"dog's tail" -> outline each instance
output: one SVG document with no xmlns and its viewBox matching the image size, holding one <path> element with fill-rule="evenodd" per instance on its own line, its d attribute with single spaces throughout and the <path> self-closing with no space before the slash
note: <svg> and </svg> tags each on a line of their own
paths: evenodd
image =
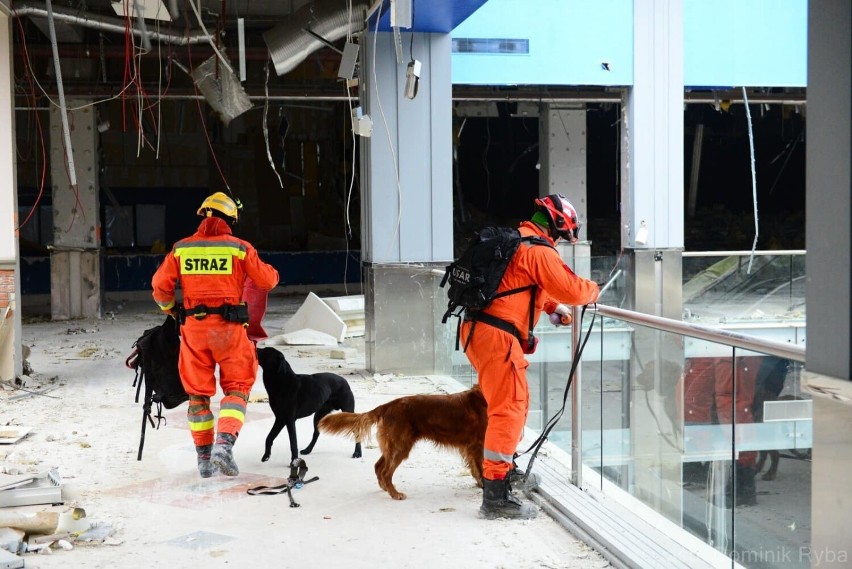
<svg viewBox="0 0 852 569">
<path fill-rule="evenodd" d="M 357 442 L 366 442 L 372 440 L 372 428 L 380 419 L 381 415 L 374 410 L 366 413 L 354 413 L 346 412 L 332 413 L 322 418 L 318 425 L 320 431 L 332 434 L 344 435 L 354 439 Z"/>
</svg>

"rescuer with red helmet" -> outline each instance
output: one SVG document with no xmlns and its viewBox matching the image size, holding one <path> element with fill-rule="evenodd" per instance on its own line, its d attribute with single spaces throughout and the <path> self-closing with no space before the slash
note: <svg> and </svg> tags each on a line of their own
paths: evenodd
<svg viewBox="0 0 852 569">
<path fill-rule="evenodd" d="M 489 519 L 498 518 L 529 519 L 538 514 L 535 506 L 523 502 L 512 493 L 511 489 L 533 489 L 539 478 L 531 474 L 527 479 L 525 488 L 520 487 L 525 474 L 514 466 L 514 457 L 529 410 L 529 393 L 526 375 L 528 362 L 524 356 L 535 349 L 535 341 L 528 337 L 528 331 L 535 325 L 542 311 L 551 315 L 567 316 L 571 313 L 567 305 L 583 305 L 596 302 L 599 292 L 598 284 L 578 276 L 565 264 L 553 245 L 562 238 L 573 243 L 578 240 L 580 225 L 575 209 L 565 197 L 558 193 L 534 200 L 537 208 L 531 219 L 520 224 L 519 231 L 522 237 L 538 237 L 538 243 L 523 241 L 509 262 L 492 303 L 480 311 L 466 311 L 461 327 L 461 339 L 467 347 L 465 353 L 478 375 L 478 381 L 487 403 L 488 421 L 484 444 L 483 479 L 483 500 L 479 516 Z M 516 294 L 500 295 L 514 289 L 525 290 Z"/>
</svg>

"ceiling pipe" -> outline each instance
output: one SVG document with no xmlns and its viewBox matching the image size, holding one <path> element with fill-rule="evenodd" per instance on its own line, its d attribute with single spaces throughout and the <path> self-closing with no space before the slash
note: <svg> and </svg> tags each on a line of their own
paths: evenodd
<svg viewBox="0 0 852 569">
<path fill-rule="evenodd" d="M 123 19 L 95 14 L 58 6 L 52 6 L 53 20 L 102 31 L 117 33 L 123 35 L 128 31 L 138 37 L 143 37 L 143 31 L 134 27 L 126 27 Z M 184 45 L 208 42 L 208 37 L 203 31 L 194 31 L 184 34 L 149 30 L 146 34 L 149 40 L 178 45 Z M 11 16 L 16 17 L 28 16 L 48 18 L 48 10 L 46 4 L 30 0 L 22 2 L 16 2 L 10 10 Z"/>
<path fill-rule="evenodd" d="M 533 92 L 503 92 L 492 90 L 454 86 L 452 96 L 453 102 L 508 102 L 559 103 L 608 103 L 619 104 L 622 100 L 620 92 L 581 90 L 560 91 L 548 90 L 547 96 L 538 96 Z M 343 89 L 333 89 L 324 84 L 317 86 L 297 86 L 286 88 L 270 89 L 269 100 L 297 100 L 338 101 L 357 100 L 357 95 L 346 95 Z M 756 104 L 806 106 L 807 102 L 804 92 L 800 94 L 770 94 L 760 97 L 755 94 L 749 94 L 749 103 Z M 79 98 L 94 98 L 115 96 L 121 89 L 104 86 L 93 87 L 66 84 L 65 91 Z M 711 94 L 684 93 L 684 104 L 706 104 L 714 102 Z M 162 96 L 163 99 L 187 99 L 204 98 L 191 91 L 184 91 L 180 88 L 172 87 L 167 95 Z M 257 93 L 248 95 L 251 100 L 265 100 L 267 96 Z M 17 93 L 16 98 L 26 100 L 29 94 L 25 93 Z M 246 87 L 249 92 L 263 89 L 255 85 Z M 742 101 L 732 100 L 734 104 Z M 56 93 L 48 91 L 51 96 Z M 725 91 L 726 95 L 734 93 Z"/>
<path fill-rule="evenodd" d="M 124 45 L 106 45 L 102 48 L 96 45 L 59 44 L 59 54 L 64 59 L 98 59 L 102 57 L 106 59 L 126 59 L 126 51 Z M 246 60 L 263 61 L 270 59 L 268 50 L 264 47 L 246 48 L 245 54 Z M 139 54 L 144 58 L 152 59 L 158 57 L 187 58 L 187 50 L 174 50 L 170 53 L 165 51 L 159 54 L 155 49 L 150 52 Z M 51 46 L 28 45 L 27 52 L 31 59 L 52 56 Z M 192 48 L 192 60 L 203 60 L 214 54 L 211 48 L 205 45 L 201 45 Z M 334 56 L 335 60 L 339 60 L 339 56 L 329 53 Z"/>
</svg>

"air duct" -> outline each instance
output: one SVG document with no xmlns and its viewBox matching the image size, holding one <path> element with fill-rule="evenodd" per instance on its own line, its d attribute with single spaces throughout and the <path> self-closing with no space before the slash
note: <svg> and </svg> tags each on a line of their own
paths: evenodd
<svg viewBox="0 0 852 569">
<path fill-rule="evenodd" d="M 290 71 L 307 58 L 307 56 L 326 44 L 314 36 L 319 36 L 329 42 L 337 41 L 350 33 L 360 32 L 365 24 L 368 2 L 361 0 L 352 0 L 351 5 L 351 12 L 346 2 L 339 0 L 318 0 L 308 5 L 304 6 L 295 12 L 290 20 L 274 27 L 263 34 L 263 38 L 268 48 L 278 77 Z"/>
<path fill-rule="evenodd" d="M 231 120 L 252 108 L 252 103 L 233 71 L 220 65 L 217 55 L 213 55 L 193 70 L 190 75 L 210 106 L 214 109 L 226 127 Z"/>
</svg>

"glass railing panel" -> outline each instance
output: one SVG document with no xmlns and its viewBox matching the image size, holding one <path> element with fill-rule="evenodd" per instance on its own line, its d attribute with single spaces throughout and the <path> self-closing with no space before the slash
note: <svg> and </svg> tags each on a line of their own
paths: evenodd
<svg viewBox="0 0 852 569">
<path fill-rule="evenodd" d="M 571 394 L 565 395 L 572 360 L 571 335 L 571 327 L 554 327 L 544 314 L 533 332 L 540 341 L 535 352 L 526 357 L 530 364 L 527 370 L 527 376 L 531 397 L 527 426 L 538 433 L 542 432 L 551 419 L 561 414 L 548 436 L 548 440 L 570 453 L 571 445 Z"/>
<path fill-rule="evenodd" d="M 598 303 L 616 307 L 620 307 L 625 306 L 625 300 L 627 292 L 626 273 L 618 269 L 619 263 L 619 257 L 608 256 L 606 257 L 591 257 L 591 271 L 590 275 L 584 275 L 598 283 L 601 287 L 601 292 Z"/>
<path fill-rule="evenodd" d="M 801 390 L 802 364 L 791 360 L 738 349 L 735 357 L 736 395 L 726 411 L 735 418 L 737 435 L 734 440 L 735 456 L 734 467 L 726 473 L 733 478 L 728 483 L 726 501 L 734 508 L 734 525 L 728 529 L 730 553 L 733 559 L 748 568 L 810 568 L 813 560 L 810 552 L 811 496 L 812 400 Z"/>
<path fill-rule="evenodd" d="M 641 325 L 631 324 L 625 353 L 621 353 L 625 385 L 622 390 L 623 398 L 614 405 L 605 406 L 603 413 L 614 429 L 612 416 L 619 415 L 621 426 L 618 437 L 611 433 L 608 437 L 612 442 L 606 450 L 612 461 L 617 455 L 625 466 L 621 478 L 608 475 L 608 479 L 676 524 L 681 523 L 683 505 L 681 491 L 684 438 L 682 409 L 679 403 L 683 365 L 684 342 L 681 336 Z M 611 323 L 607 329 L 615 329 L 616 323 Z"/>
<path fill-rule="evenodd" d="M 731 480 L 730 475 L 732 461 L 735 457 L 733 443 L 735 435 L 731 418 L 734 395 L 734 349 L 717 343 L 685 337 L 683 377 L 679 382 L 678 401 L 684 424 L 683 485 L 683 510 L 682 523 L 683 527 L 716 549 L 729 555 L 733 541 L 731 532 L 734 522 L 733 511 L 730 505 Z"/>
<path fill-rule="evenodd" d="M 802 363 L 726 345 L 735 331 L 724 337 L 725 344 L 711 341 L 706 328 L 695 338 L 682 328 L 670 333 L 640 319 L 601 309 L 611 317 L 588 311 L 582 320 L 579 341 L 587 339 L 580 366 L 580 449 L 584 467 L 583 485 L 615 494 L 632 496 L 730 558 L 732 567 L 808 567 L 813 556 L 809 550 L 811 473 L 812 402 L 801 390 Z M 535 331 L 540 340 L 537 352 L 528 356 L 531 403 L 527 426 L 538 434 L 561 412 L 547 440 L 566 454 L 572 456 L 572 393 L 565 393 L 573 359 L 571 327 L 554 327 L 543 317 Z M 462 351 L 453 352 L 453 375 L 467 386 L 476 379 Z M 772 336 L 767 339 L 795 345 L 805 342 L 795 326 L 787 326 L 795 336 Z"/>
<path fill-rule="evenodd" d="M 684 320 L 710 325 L 719 323 L 803 320 L 805 316 L 805 253 L 775 254 L 760 252 L 753 257 L 745 253 L 732 252 L 725 256 L 684 253 L 682 269 Z"/>
<path fill-rule="evenodd" d="M 629 371 L 633 327 L 617 320 L 607 319 L 588 311 L 581 324 L 580 343 L 585 342 L 581 357 L 580 373 L 581 393 L 581 433 L 580 442 L 583 464 L 599 475 L 596 481 L 589 477 L 587 468 L 583 483 L 602 488 L 604 478 L 621 486 L 628 484 L 631 464 L 631 441 L 629 435 L 630 402 Z"/>
</svg>

